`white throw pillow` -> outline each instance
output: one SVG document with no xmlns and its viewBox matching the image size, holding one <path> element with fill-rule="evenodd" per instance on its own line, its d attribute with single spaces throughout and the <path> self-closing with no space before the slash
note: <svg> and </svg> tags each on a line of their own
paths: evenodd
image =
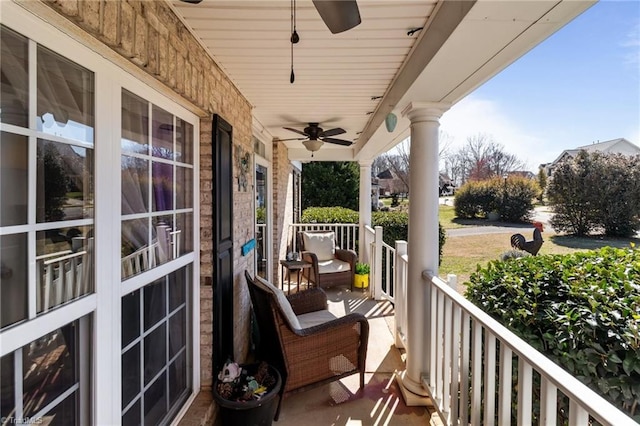
<svg viewBox="0 0 640 426">
<path fill-rule="evenodd" d="M 287 319 L 292 327 L 296 329 L 302 329 L 300 323 L 283 291 L 277 288 L 269 282 L 258 276 L 255 277 L 256 282 L 276 296 L 276 300 L 278 305 L 281 312 Z"/>
<path fill-rule="evenodd" d="M 332 230 L 327 232 L 313 233 L 303 232 L 304 245 L 305 251 L 307 251 L 315 253 L 319 261 L 334 259 L 335 249 L 335 234 Z"/>
</svg>

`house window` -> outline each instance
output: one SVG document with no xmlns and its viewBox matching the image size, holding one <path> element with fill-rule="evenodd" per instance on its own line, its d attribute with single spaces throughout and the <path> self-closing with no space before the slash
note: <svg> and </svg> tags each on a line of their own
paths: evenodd
<svg viewBox="0 0 640 426">
<path fill-rule="evenodd" d="M 86 424 L 88 418 L 87 405 L 82 403 L 89 393 L 88 383 L 84 383 L 81 377 L 86 381 L 89 376 L 89 319 L 85 317 L 64 326 L 2 357 L 0 368 L 2 386 L 1 391 L 0 415 L 4 424 L 40 424 Z"/>
<path fill-rule="evenodd" d="M 193 250 L 193 219 L 194 215 L 193 172 L 193 125 L 139 97 L 123 89 L 122 96 L 122 136 L 121 145 L 122 201 L 121 205 L 122 223 L 121 246 L 123 279 L 136 275 L 177 258 Z"/>
<path fill-rule="evenodd" d="M 191 336 L 196 319 L 192 307 L 198 296 L 193 282 L 199 274 L 195 227 L 197 220 L 197 117 L 138 80 L 134 76 L 10 2 L 2 5 L 6 24 L 0 26 L 0 204 L 0 325 L 1 423 L 23 423 L 28 419 L 48 424 L 112 424 L 114 419 L 136 417 L 151 424 L 172 419 L 198 384 L 198 377 L 192 369 L 198 341 Z M 139 356 L 140 384 L 132 389 L 128 374 L 132 357 Z M 140 299 L 137 317 L 129 299 L 134 293 Z M 155 354 L 156 343 L 164 348 Z"/>
<path fill-rule="evenodd" d="M 134 290 L 121 298 L 122 331 L 121 356 L 122 424 L 160 424 L 173 418 L 191 392 L 191 302 L 193 274 L 193 265 L 180 266 L 176 261 L 194 250 L 194 126 L 183 119 L 129 91 L 122 90 L 121 172 L 122 184 L 121 209 L 121 276 L 130 289 L 129 281 L 135 281 Z M 158 278 L 153 271 L 162 266 L 174 270 Z"/>
<path fill-rule="evenodd" d="M 122 298 L 122 425 L 159 424 L 173 417 L 187 397 L 191 389 L 190 376 L 189 332 L 188 321 L 191 307 L 189 299 L 191 276 L 191 267 L 184 267 Z"/>
<path fill-rule="evenodd" d="M 94 151 L 94 76 L 92 72 L 45 48 L 2 25 L 0 29 L 2 82 L 0 119 L 3 125 L 0 141 L 0 200 L 2 207 L 0 218 L 0 328 L 11 326 L 63 305 L 93 291 L 94 261 L 93 249 Z"/>
</svg>

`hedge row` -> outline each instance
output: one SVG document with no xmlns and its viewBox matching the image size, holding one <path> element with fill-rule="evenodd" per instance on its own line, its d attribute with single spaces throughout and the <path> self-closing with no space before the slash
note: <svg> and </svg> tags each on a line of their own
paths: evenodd
<svg viewBox="0 0 640 426">
<path fill-rule="evenodd" d="M 564 255 L 525 257 L 515 260 L 490 262 L 486 268 L 479 268 L 470 278 L 470 284 L 467 288 L 466 297 L 583 382 L 614 404 L 631 415 L 636 421 L 640 421 L 640 250 L 634 248 L 620 249 L 606 247 L 598 250 Z"/>
<path fill-rule="evenodd" d="M 576 156 L 560 163 L 555 169 L 546 193 L 555 213 L 551 221 L 552 228 L 559 232 L 566 232 L 583 235 L 596 231 L 604 230 L 606 235 L 620 237 L 633 237 L 640 228 L 640 155 L 629 157 L 618 154 L 589 153 L 581 150 Z"/>
<path fill-rule="evenodd" d="M 404 212 L 372 212 L 372 226 L 381 226 L 384 228 L 383 237 L 384 242 L 393 247 L 395 246 L 395 241 L 400 240 L 408 241 L 408 213 Z M 350 223 L 355 224 L 359 223 L 359 212 L 341 207 L 311 207 L 304 210 L 301 219 L 301 223 Z M 446 240 L 446 231 L 439 223 L 439 258 L 441 261 L 443 247 Z"/>
<path fill-rule="evenodd" d="M 534 180 L 516 176 L 507 179 L 497 178 L 480 181 L 472 181 L 468 182 L 456 191 L 455 202 L 455 212 L 458 218 L 472 219 L 479 217 L 484 218 L 491 212 L 498 212 L 502 221 L 509 222 L 526 222 L 530 220 L 532 212 L 534 199 L 541 193 L 538 185 Z"/>
</svg>

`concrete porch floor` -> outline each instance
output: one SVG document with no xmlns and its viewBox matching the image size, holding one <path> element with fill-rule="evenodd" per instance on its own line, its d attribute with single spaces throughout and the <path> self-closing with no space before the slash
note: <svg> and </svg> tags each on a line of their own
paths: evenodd
<svg viewBox="0 0 640 426">
<path fill-rule="evenodd" d="M 369 298 L 369 292 L 356 289 L 352 292 L 347 288 L 333 288 L 325 290 L 329 301 L 329 308 L 337 317 L 353 312 L 363 313 L 369 320 L 370 330 L 366 364 L 365 387 L 361 393 L 358 389 L 359 375 L 355 375 L 314 389 L 289 396 L 283 401 L 279 420 L 273 426 L 378 425 L 428 425 L 434 410 L 424 407 L 409 407 L 405 405 L 398 384 L 393 378 L 394 373 L 404 371 L 403 354 L 394 346 L 391 332 L 393 325 L 393 305 L 387 301 L 378 302 Z"/>
</svg>

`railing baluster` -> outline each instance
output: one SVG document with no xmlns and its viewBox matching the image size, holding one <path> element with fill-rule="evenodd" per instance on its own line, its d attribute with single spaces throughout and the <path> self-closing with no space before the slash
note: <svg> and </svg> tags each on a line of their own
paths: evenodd
<svg viewBox="0 0 640 426">
<path fill-rule="evenodd" d="M 471 424 L 474 426 L 479 426 L 481 421 L 481 404 L 482 400 L 481 395 L 482 363 L 482 325 L 476 320 L 474 319 L 472 329 L 473 334 L 472 349 L 472 364 L 471 373 L 472 377 L 471 398 Z"/>
<path fill-rule="evenodd" d="M 467 312 L 468 311 L 462 310 L 462 322 L 460 326 L 460 350 L 461 354 L 460 359 L 460 424 L 465 425 L 469 424 L 469 381 L 470 373 L 469 368 L 471 349 L 471 318 Z"/>
<path fill-rule="evenodd" d="M 450 386 L 452 375 L 451 369 L 453 362 L 451 357 L 452 337 L 452 304 L 451 300 L 443 295 L 444 303 L 444 323 L 443 346 L 443 372 L 442 395 L 442 404 L 444 413 L 448 413 L 451 401 Z"/>
<path fill-rule="evenodd" d="M 555 426 L 557 418 L 557 387 L 549 380 L 544 375 L 541 379 L 540 415 L 541 418 L 540 425 L 551 426 Z"/>
<path fill-rule="evenodd" d="M 461 360 L 460 353 L 462 344 L 461 337 L 461 323 L 462 311 L 459 305 L 452 303 L 451 359 L 451 384 L 450 388 L 451 408 L 449 412 L 449 425 L 458 425 L 459 421 L 459 412 L 461 395 L 459 398 L 460 384 L 460 364 Z"/>
<path fill-rule="evenodd" d="M 526 362 L 523 357 L 519 357 L 518 364 L 518 425 L 531 425 L 532 400 L 532 366 Z"/>
<path fill-rule="evenodd" d="M 569 426 L 587 426 L 589 423 L 589 416 L 587 411 L 573 400 L 570 400 L 569 409 Z"/>
<path fill-rule="evenodd" d="M 485 329 L 485 346 L 484 363 L 485 367 L 484 398 L 484 426 L 490 426 L 495 424 L 495 393 L 496 382 L 495 378 L 496 368 L 496 338 L 490 330 Z"/>
<path fill-rule="evenodd" d="M 429 384 L 432 390 L 436 389 L 437 385 L 436 378 L 437 374 L 436 373 L 437 368 L 436 365 L 436 351 L 437 343 L 436 339 L 437 331 L 436 321 L 437 315 L 437 297 L 438 290 L 434 288 L 432 290 L 431 297 L 430 316 L 431 329 L 427 330 L 429 342 L 429 363 L 430 367 Z"/>
<path fill-rule="evenodd" d="M 443 397 L 443 389 L 444 379 L 443 375 L 444 365 L 444 358 L 443 354 L 444 344 L 443 346 L 444 338 L 444 296 L 441 291 L 437 293 L 436 342 L 436 392 L 435 397 L 439 406 L 442 407 Z"/>
<path fill-rule="evenodd" d="M 503 342 L 501 342 L 500 347 L 499 392 L 499 403 L 498 422 L 499 426 L 511 426 L 511 409 L 512 387 L 512 350 Z"/>
</svg>

